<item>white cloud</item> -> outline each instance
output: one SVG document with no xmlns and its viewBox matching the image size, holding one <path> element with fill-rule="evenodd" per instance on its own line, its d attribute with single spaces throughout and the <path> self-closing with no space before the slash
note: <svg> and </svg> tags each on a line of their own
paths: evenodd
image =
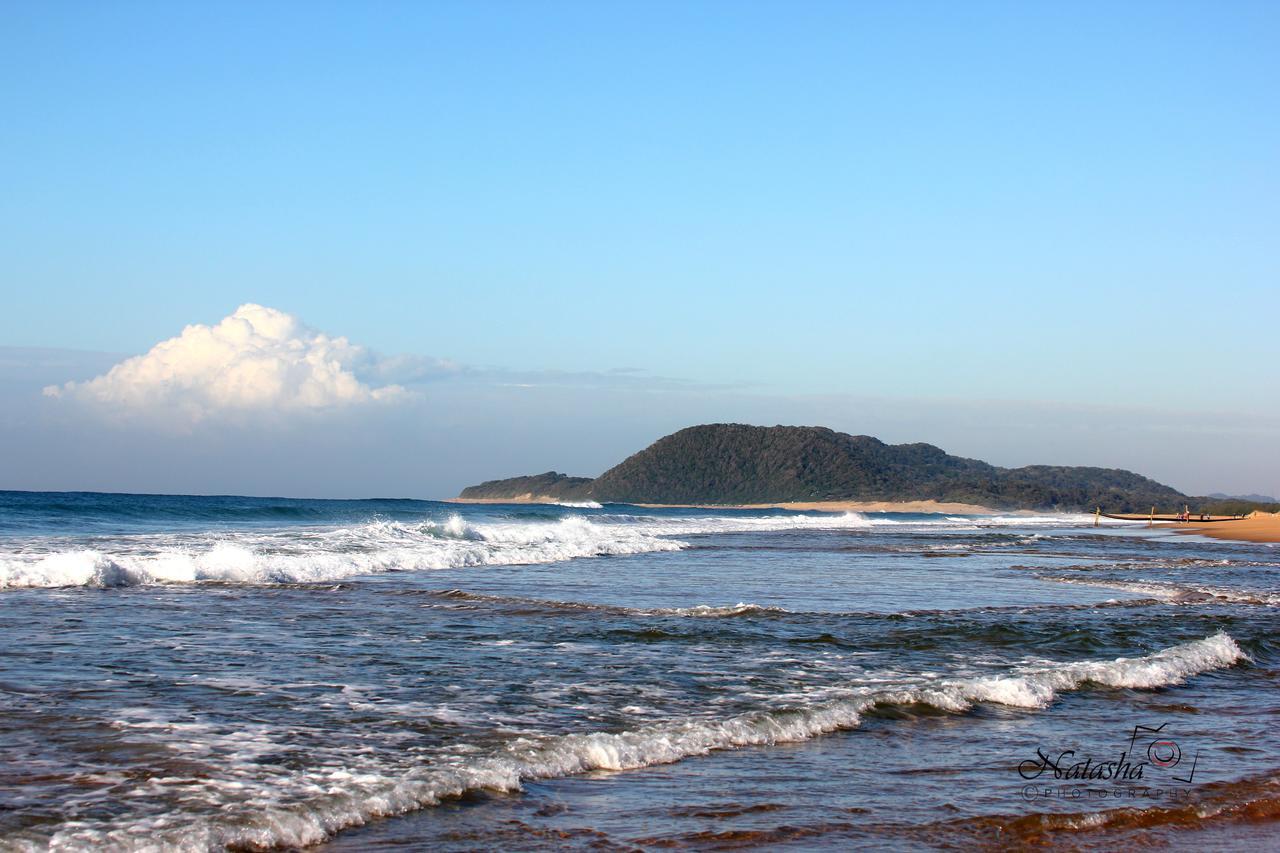
<svg viewBox="0 0 1280 853">
<path fill-rule="evenodd" d="M 393 359 L 382 359 L 342 337 L 332 337 L 308 327 L 291 314 L 255 304 L 245 304 L 214 326 L 188 325 L 179 336 L 158 343 L 146 354 L 127 359 L 94 379 L 44 387 L 44 395 L 92 405 L 116 416 L 146 416 L 160 422 L 191 425 L 217 416 L 328 410 L 403 398 L 409 393 L 399 384 L 372 385 L 360 378 L 384 379 L 400 365 Z"/>
</svg>

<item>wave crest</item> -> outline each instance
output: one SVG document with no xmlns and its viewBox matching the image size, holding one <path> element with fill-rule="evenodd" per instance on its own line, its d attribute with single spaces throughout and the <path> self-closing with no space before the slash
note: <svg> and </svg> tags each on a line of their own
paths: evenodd
<svg viewBox="0 0 1280 853">
<path fill-rule="evenodd" d="M 596 524 L 582 517 L 570 517 L 551 523 L 474 525 L 455 515 L 445 521 L 412 525 L 381 521 L 350 528 L 290 531 L 282 536 L 242 534 L 233 539 L 198 538 L 195 542 L 175 542 L 165 537 L 137 537 L 115 540 L 126 544 L 122 554 L 80 549 L 48 553 L 22 553 L 0 556 L 0 588 L 27 588 L 81 586 L 106 588 L 162 583 L 221 582 L 240 583 L 296 583 L 329 582 L 359 575 L 396 571 L 422 571 L 492 565 L 525 565 L 574 559 L 679 550 L 687 546 L 683 542 L 636 529 Z"/>
<path fill-rule="evenodd" d="M 296 583 L 329 582 L 372 573 L 449 569 L 493 565 L 525 565 L 604 556 L 618 556 L 679 550 L 688 546 L 677 537 L 703 534 L 811 529 L 860 529 L 873 523 L 855 512 L 837 516 L 776 516 L 667 519 L 653 517 L 569 515 L 558 520 L 521 523 L 478 523 L 455 513 L 444 520 L 413 523 L 377 520 L 351 527 L 290 529 L 264 532 L 213 532 L 185 537 L 149 535 L 116 538 L 122 550 L 111 553 L 87 549 L 0 554 L 0 589 L 81 586 L 108 588 L 161 583 L 221 582 L 236 583 Z"/>
<path fill-rule="evenodd" d="M 147 844 L 188 848 L 304 846 L 320 843 L 345 827 L 430 806 L 475 789 L 519 790 L 524 781 L 561 777 L 597 770 L 626 770 L 673 762 L 719 750 L 803 741 L 838 730 L 858 727 L 867 711 L 878 705 L 927 704 L 949 712 L 963 711 L 983 702 L 1032 709 L 1045 707 L 1058 693 L 1093 684 L 1114 687 L 1152 688 L 1181 683 L 1192 675 L 1233 665 L 1246 657 L 1231 636 L 1220 633 L 1139 657 L 1100 661 L 1059 662 L 1021 668 L 1011 676 L 933 681 L 888 690 L 864 688 L 856 695 L 794 707 L 763 709 L 720 720 L 698 718 L 674 720 L 617 732 L 598 732 L 520 738 L 487 755 L 460 759 L 456 764 L 423 766 L 408 773 L 328 770 L 318 779 L 307 778 L 306 789 L 322 783 L 325 795 L 256 811 L 245 825 L 229 815 L 167 822 L 163 832 L 150 822 L 129 825 L 80 823 L 49 838 L 52 847 L 89 849 L 103 845 L 131 848 Z"/>
</svg>

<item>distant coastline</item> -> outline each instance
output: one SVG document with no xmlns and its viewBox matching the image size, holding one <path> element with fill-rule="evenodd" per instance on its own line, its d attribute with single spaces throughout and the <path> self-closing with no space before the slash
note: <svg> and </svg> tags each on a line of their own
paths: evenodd
<svg viewBox="0 0 1280 853">
<path fill-rule="evenodd" d="M 692 504 L 632 503 L 628 505 L 657 509 L 686 508 L 692 509 L 757 510 L 773 509 L 838 513 L 845 512 L 886 512 L 965 515 L 1035 515 L 1038 511 L 1031 509 L 1003 509 L 975 504 L 929 500 L 910 501 L 818 501 L 741 504 Z M 1155 528 L 1191 535 L 1200 535 L 1223 540 L 1269 543 L 1280 543 L 1280 514 L 1256 511 L 1244 518 L 1220 520 L 1212 523 L 1180 522 L 1158 519 L 1154 523 Z M 445 503 L 489 505 L 513 504 L 564 505 L 573 503 L 554 497 L 528 493 L 507 498 L 446 498 Z M 1139 514 L 1128 520 L 1139 521 L 1144 520 Z"/>
<path fill-rule="evenodd" d="M 901 501 L 814 501 L 735 504 L 705 503 L 629 503 L 635 506 L 655 508 L 729 509 L 744 510 L 778 509 L 796 511 L 841 512 L 891 512 L 977 515 L 1016 514 L 1032 514 L 1034 510 L 1006 510 L 975 504 L 929 500 Z M 448 498 L 445 502 L 471 504 L 563 504 L 568 502 L 551 496 L 524 494 L 506 498 Z"/>
<path fill-rule="evenodd" d="M 1280 542 L 1280 506 L 1232 498 L 1194 497 L 1125 469 L 1036 465 L 1010 469 L 951 455 L 928 444 L 889 445 L 869 436 L 854 436 L 819 427 L 755 426 L 739 424 L 707 424 L 687 428 L 664 437 L 594 478 L 569 476 L 554 471 L 489 481 L 464 488 L 454 502 L 486 504 L 522 503 L 588 506 L 615 503 L 657 508 L 781 510 L 832 512 L 887 512 L 976 515 L 1096 512 L 1136 521 L 1182 514 L 1219 519 L 1211 524 L 1180 523 L 1173 529 L 1218 538 L 1260 542 Z"/>
<path fill-rule="evenodd" d="M 683 429 L 663 437 L 594 478 L 567 475 L 556 471 L 491 480 L 463 488 L 458 498 L 476 501 L 520 501 L 620 503 L 657 506 L 768 507 L 839 510 L 893 507 L 897 511 L 976 513 L 1017 511 L 1092 512 L 1097 506 L 1111 512 L 1179 511 L 1191 498 L 1170 487 L 1129 471 L 1095 467 L 1034 465 L 1008 469 L 951 454 L 926 443 L 890 445 L 870 436 L 844 434 L 824 427 L 705 424 Z M 1236 514 L 1237 509 L 1222 509 L 1219 513 Z"/>
</svg>

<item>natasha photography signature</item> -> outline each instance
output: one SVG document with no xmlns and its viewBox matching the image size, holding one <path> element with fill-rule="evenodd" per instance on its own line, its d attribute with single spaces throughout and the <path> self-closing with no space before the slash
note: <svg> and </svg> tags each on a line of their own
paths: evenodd
<svg viewBox="0 0 1280 853">
<path fill-rule="evenodd" d="M 1022 761 L 1017 768 L 1022 779 L 1038 783 L 1023 787 L 1023 798 L 1030 800 L 1040 798 L 1075 798 L 1104 796 L 1134 798 L 1173 797 L 1184 796 L 1193 782 L 1200 755 L 1198 748 L 1187 762 L 1181 745 L 1171 737 L 1167 722 L 1157 726 L 1135 725 L 1125 747 L 1116 755 L 1095 756 L 1082 754 L 1076 749 L 1047 750 L 1037 746 L 1035 758 Z M 1087 784 L 1069 783 L 1107 783 L 1101 787 L 1089 788 Z"/>
</svg>

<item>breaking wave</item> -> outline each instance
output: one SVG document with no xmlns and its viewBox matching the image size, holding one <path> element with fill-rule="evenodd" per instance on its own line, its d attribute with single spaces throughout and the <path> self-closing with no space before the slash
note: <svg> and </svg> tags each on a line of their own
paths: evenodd
<svg viewBox="0 0 1280 853">
<path fill-rule="evenodd" d="M 302 778 L 273 780 L 299 793 L 299 798 L 287 804 L 266 795 L 256 801 L 271 803 L 237 819 L 232 811 L 203 816 L 169 815 L 125 824 L 84 820 L 59 830 L 47 843 L 58 849 L 98 849 L 105 845 L 124 850 L 175 847 L 208 849 L 304 846 L 319 843 L 343 828 L 433 805 L 475 789 L 518 791 L 524 781 L 570 776 L 596 770 L 625 770 L 670 763 L 719 750 L 804 741 L 833 731 L 858 727 L 867 712 L 878 705 L 926 704 L 947 712 L 963 712 L 982 702 L 1036 710 L 1045 707 L 1060 693 L 1092 685 L 1121 688 L 1155 688 L 1179 683 L 1196 674 L 1233 665 L 1246 657 L 1233 638 L 1222 633 L 1139 657 L 1100 661 L 1058 662 L 1018 668 L 1007 676 L 924 680 L 887 689 L 849 688 L 842 698 L 754 711 L 725 719 L 685 718 L 620 731 L 522 737 L 484 755 L 457 755 L 452 763 L 425 765 L 409 771 L 329 768 Z"/>
<path fill-rule="evenodd" d="M 856 610 L 852 611 L 799 611 L 776 606 L 744 602 L 722 605 L 700 604 L 683 607 L 644 608 L 593 602 L 572 601 L 481 593 L 456 589 L 428 590 L 425 594 L 469 605 L 492 606 L 527 612 L 579 612 L 585 615 L 598 614 L 633 617 L 725 618 L 740 617 L 810 617 L 824 619 L 843 616 L 884 620 L 945 615 L 952 616 L 963 613 L 1024 613 L 1141 607 L 1162 603 L 1163 598 L 1112 599 L 1100 602 L 1036 604 L 988 605 L 966 608 L 934 609 L 917 609 L 897 611 Z"/>
<path fill-rule="evenodd" d="M 617 605 L 474 593 L 461 589 L 438 590 L 430 593 L 444 598 L 470 602 L 532 608 L 540 610 L 559 611 L 579 611 L 630 616 L 664 616 L 713 618 L 758 615 L 794 615 L 794 611 L 779 607 L 742 602 L 731 605 L 712 605 L 702 604 L 685 607 L 655 608 L 640 608 Z"/>
<path fill-rule="evenodd" d="M 886 527 L 907 532 L 914 530 L 967 530 L 1010 527 L 1058 528 L 1083 526 L 1092 523 L 1092 516 L 1073 514 L 1053 515 L 951 516 L 850 512 L 838 514 L 806 514 L 750 516 L 746 515 L 722 516 L 663 517 L 638 515 L 599 515 L 594 520 L 634 523 L 646 529 L 661 530 L 677 535 L 744 533 L 756 531 L 818 530 L 861 530 Z"/>
<path fill-rule="evenodd" d="M 418 571 L 501 565 L 529 565 L 575 559 L 680 550 L 688 546 L 677 536 L 707 533 L 856 528 L 868 525 L 861 516 L 773 516 L 746 518 L 699 518 L 671 523 L 653 518 L 629 523 L 573 515 L 557 520 L 522 523 L 473 523 L 456 514 L 445 520 L 416 523 L 375 521 L 351 527 L 325 528 L 303 527 L 280 530 L 114 537 L 109 550 L 92 547 L 53 549 L 65 540 L 45 540 L 39 548 L 0 554 L 0 589 L 81 586 L 107 588 L 163 583 L 219 582 L 236 583 L 296 583 L 329 582 L 361 575 L 397 571 Z"/>
<path fill-rule="evenodd" d="M 120 587 L 160 583 L 220 582 L 243 583 L 302 583 L 335 581 L 359 575 L 396 571 L 416 571 L 499 565 L 525 565 L 573 559 L 678 550 L 686 546 L 676 539 L 655 536 L 640 530 L 598 525 L 578 516 L 547 523 L 515 524 L 472 524 L 455 515 L 445 521 L 414 525 L 395 522 L 373 522 L 352 528 L 298 529 L 275 533 L 203 534 L 196 536 L 144 536 L 115 538 L 111 552 L 88 548 L 47 553 L 19 553 L 0 556 L 0 588 L 85 586 Z"/>
<path fill-rule="evenodd" d="M 106 540 L 84 540 L 69 548 L 67 539 L 52 537 L 36 540 L 0 555 L 0 589 L 80 586 L 106 588 L 165 583 L 215 582 L 260 584 L 330 582 L 373 573 L 548 563 L 574 559 L 680 550 L 689 546 L 681 537 L 704 535 L 796 531 L 853 531 L 885 526 L 906 530 L 916 527 L 1055 526 L 1081 523 L 1078 516 L 895 519 L 850 512 L 839 514 L 806 515 L 798 514 L 714 516 L 582 515 L 528 522 L 471 522 L 456 514 L 442 521 L 411 522 L 378 520 L 346 527 L 312 527 L 118 536 Z"/>
<path fill-rule="evenodd" d="M 1067 576 L 1056 577 L 1040 576 L 1044 579 L 1062 583 L 1120 590 L 1153 597 L 1172 603 L 1194 603 L 1198 604 L 1215 602 L 1271 606 L 1280 605 L 1280 594 L 1257 590 L 1235 589 L 1225 587 L 1150 580 L 1129 581 L 1125 580 L 1091 579 Z"/>
</svg>

